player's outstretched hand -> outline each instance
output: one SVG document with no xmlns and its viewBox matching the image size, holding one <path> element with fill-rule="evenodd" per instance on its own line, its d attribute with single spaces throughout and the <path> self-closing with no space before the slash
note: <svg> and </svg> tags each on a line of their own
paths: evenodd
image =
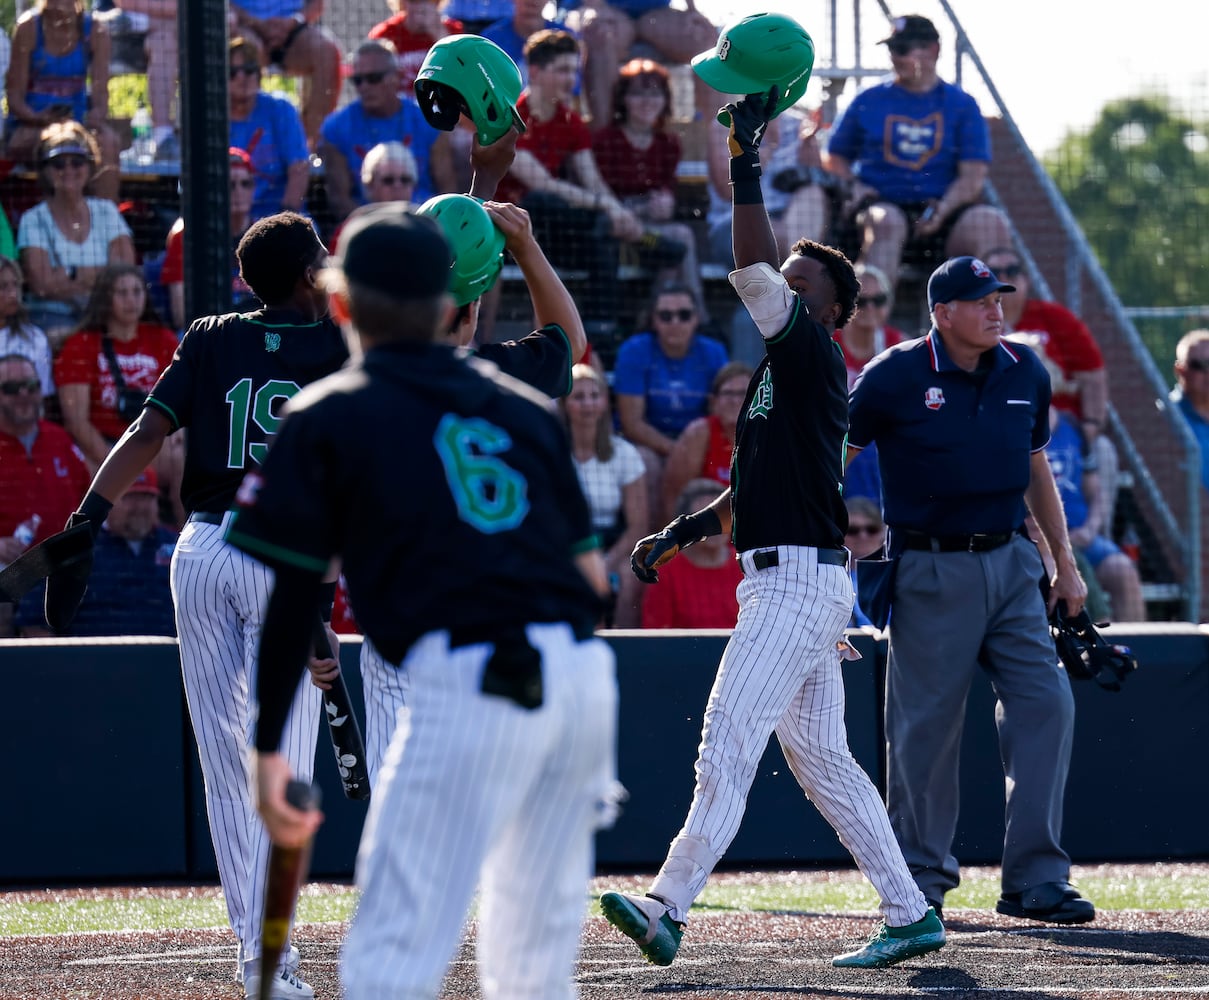
<svg viewBox="0 0 1209 1000">
<path fill-rule="evenodd" d="M 759 148 L 769 122 L 774 115 L 780 89 L 774 85 L 767 93 L 749 94 L 737 101 L 726 105 L 725 110 L 730 120 L 730 128 L 727 141 L 731 157 L 758 161 Z"/>
<path fill-rule="evenodd" d="M 520 134 L 512 127 L 504 136 L 489 145 L 481 145 L 476 133 L 473 139 L 470 159 L 473 175 L 473 181 L 471 193 L 485 199 L 491 199 L 499 183 L 508 172 L 514 160 L 517 140 Z"/>
<path fill-rule="evenodd" d="M 668 562 L 678 553 L 680 546 L 668 527 L 655 534 L 642 538 L 636 545 L 631 555 L 631 568 L 637 578 L 644 583 L 653 584 L 658 582 L 657 567 Z"/>
<path fill-rule="evenodd" d="M 515 256 L 535 241 L 530 216 L 525 210 L 511 203 L 504 202 L 486 201 L 483 207 L 494 224 L 504 235 L 506 249 Z"/>
<path fill-rule="evenodd" d="M 271 840 L 276 845 L 288 848 L 300 848 L 305 846 L 315 834 L 324 817 L 318 809 L 298 810 L 286 800 L 286 788 L 293 776 L 288 761 L 281 753 L 263 753 L 256 756 L 256 772 L 258 809 Z"/>
</svg>

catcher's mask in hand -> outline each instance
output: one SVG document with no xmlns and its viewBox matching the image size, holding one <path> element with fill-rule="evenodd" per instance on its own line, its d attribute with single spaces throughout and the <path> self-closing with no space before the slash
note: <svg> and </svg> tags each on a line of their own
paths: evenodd
<svg viewBox="0 0 1209 1000">
<path fill-rule="evenodd" d="M 1092 680 L 1108 691 L 1119 691 L 1124 678 L 1139 666 L 1128 647 L 1107 643 L 1100 635 L 1085 609 L 1075 616 L 1067 615 L 1065 601 L 1059 601 L 1050 618 L 1050 624 L 1058 656 L 1072 679 Z"/>
</svg>

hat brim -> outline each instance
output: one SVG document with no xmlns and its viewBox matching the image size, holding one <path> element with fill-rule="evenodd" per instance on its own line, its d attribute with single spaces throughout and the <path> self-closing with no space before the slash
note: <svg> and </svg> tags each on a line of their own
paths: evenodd
<svg viewBox="0 0 1209 1000">
<path fill-rule="evenodd" d="M 47 151 L 43 157 L 43 161 L 47 162 L 60 156 L 69 155 L 80 155 L 90 160 L 92 159 L 92 153 L 88 148 L 78 143 L 61 143 Z"/>
<path fill-rule="evenodd" d="M 693 57 L 690 64 L 694 72 L 706 83 L 713 88 L 725 94 L 738 94 L 743 95 L 767 91 L 770 87 L 767 83 L 737 72 L 716 57 L 716 49 L 712 48 Z"/>
</svg>

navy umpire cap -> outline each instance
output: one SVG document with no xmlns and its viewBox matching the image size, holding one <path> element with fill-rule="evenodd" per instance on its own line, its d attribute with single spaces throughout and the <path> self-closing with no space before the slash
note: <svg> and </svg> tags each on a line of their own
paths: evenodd
<svg viewBox="0 0 1209 1000">
<path fill-rule="evenodd" d="M 348 283 L 400 300 L 432 299 L 447 291 L 451 273 L 452 259 L 451 251 L 437 223 L 429 218 L 420 216 L 400 203 L 389 202 L 365 206 L 355 211 L 349 218 L 341 234 L 339 252 L 332 263 L 341 269 Z"/>
<path fill-rule="evenodd" d="M 924 16 L 916 15 L 907 15 L 894 18 L 892 22 L 893 31 L 891 35 L 881 40 L 878 44 L 921 42 L 927 43 L 939 41 L 939 34 L 932 21 Z"/>
<path fill-rule="evenodd" d="M 955 300 L 972 301 L 996 291 L 1011 292 L 1016 290 L 1013 285 L 1000 281 L 985 263 L 973 256 L 962 256 L 948 259 L 936 269 L 929 278 L 927 292 L 930 311 L 939 303 L 947 303 Z"/>
</svg>

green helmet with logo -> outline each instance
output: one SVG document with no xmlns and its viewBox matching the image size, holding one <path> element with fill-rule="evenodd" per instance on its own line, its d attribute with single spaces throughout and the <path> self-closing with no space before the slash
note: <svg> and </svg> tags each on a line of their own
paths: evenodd
<svg viewBox="0 0 1209 1000">
<path fill-rule="evenodd" d="M 723 93 L 743 95 L 766 92 L 775 84 L 781 91 L 773 117 L 795 104 L 804 94 L 810 79 L 814 60 L 814 44 L 806 30 L 789 16 L 775 13 L 760 13 L 746 16 L 725 26 L 720 33 L 716 47 L 694 57 L 690 63 L 697 75 L 713 88 Z M 729 126 L 729 115 L 719 114 L 719 120 Z"/>
<path fill-rule="evenodd" d="M 457 125 L 460 113 L 474 121 L 480 143 L 487 146 L 504 136 L 513 125 L 521 132 L 525 132 L 525 124 L 516 110 L 516 102 L 523 88 L 520 72 L 510 56 L 494 43 L 478 35 L 456 34 L 437 40 L 429 50 L 417 75 L 414 87 L 416 98 L 428 123 L 439 130 L 452 131 Z"/>
<path fill-rule="evenodd" d="M 459 307 L 474 301 L 493 286 L 503 266 L 504 235 L 494 224 L 480 202 L 469 195 L 447 194 L 428 199 L 417 211 L 419 215 L 431 217 L 438 223 L 451 249 L 453 260 L 448 290 Z"/>
</svg>

